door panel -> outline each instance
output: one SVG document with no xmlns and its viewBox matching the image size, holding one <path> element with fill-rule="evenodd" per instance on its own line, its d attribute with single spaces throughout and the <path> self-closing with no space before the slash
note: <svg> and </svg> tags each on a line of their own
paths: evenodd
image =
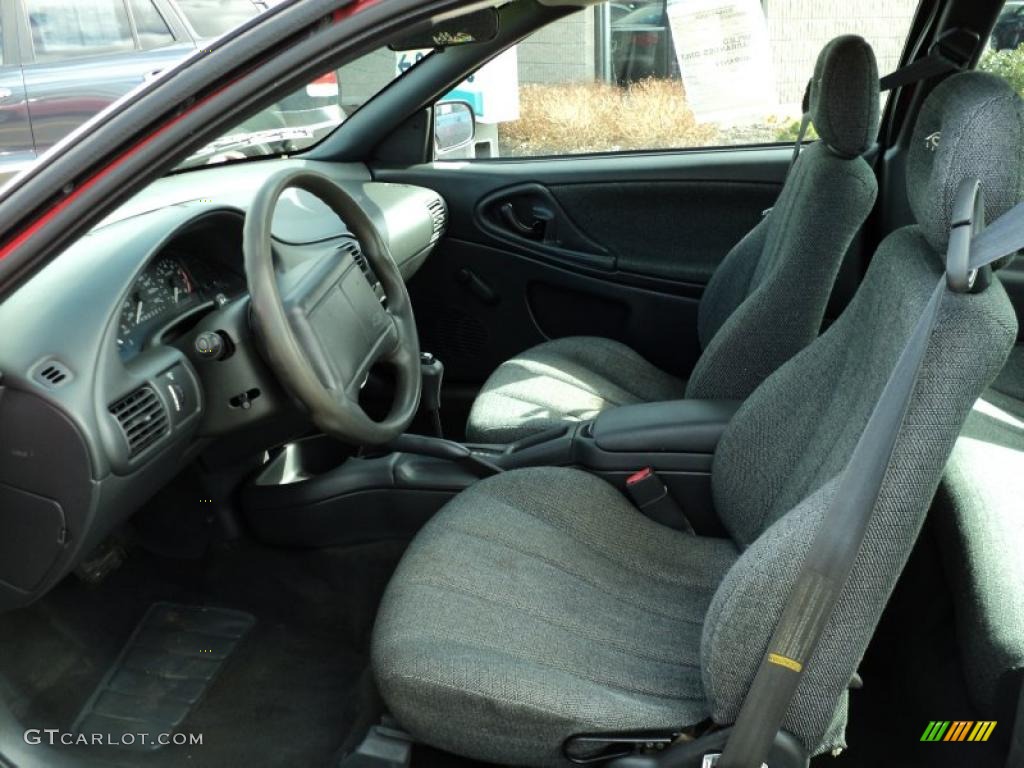
<svg viewBox="0 0 1024 768">
<path fill-rule="evenodd" d="M 475 215 L 477 223 L 494 239 L 511 245 L 513 249 L 531 253 L 552 263 L 593 269 L 608 272 L 615 270 L 615 257 L 605 248 L 583 232 L 549 189 L 541 184 L 531 183 L 501 189 L 485 198 L 476 206 Z"/>
<path fill-rule="evenodd" d="M 634 184 L 618 182 L 553 186 L 550 190 L 579 227 L 612 253 L 619 271 L 705 285 L 723 257 L 742 236 L 759 222 L 765 209 L 772 205 L 780 190 L 776 184 L 702 181 L 666 181 Z"/>
<path fill-rule="evenodd" d="M 574 335 L 602 335 L 629 344 L 655 364 L 679 375 L 685 375 L 700 353 L 695 334 L 684 330 L 695 327 L 698 297 L 656 292 L 586 275 L 539 261 L 511 256 L 507 251 L 451 238 L 433 254 L 409 285 L 423 348 L 436 354 L 446 365 L 446 382 L 479 385 L 501 362 L 546 339 Z M 470 280 L 483 285 L 494 298 L 479 293 Z"/>
<path fill-rule="evenodd" d="M 409 285 L 424 348 L 433 352 L 446 364 L 446 381 L 472 391 L 504 360 L 546 339 L 589 334 L 621 340 L 670 373 L 686 377 L 700 353 L 696 330 L 697 308 L 706 282 L 726 254 L 756 223 L 778 195 L 792 151 L 781 147 L 764 149 L 644 154 L 538 160 L 430 164 L 402 170 L 375 169 L 377 180 L 419 184 L 437 190 L 450 206 L 448 234 Z"/>
</svg>

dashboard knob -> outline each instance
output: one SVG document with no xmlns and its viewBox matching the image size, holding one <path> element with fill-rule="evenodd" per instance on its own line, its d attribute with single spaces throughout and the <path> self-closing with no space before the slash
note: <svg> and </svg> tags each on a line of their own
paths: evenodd
<svg viewBox="0 0 1024 768">
<path fill-rule="evenodd" d="M 222 336 L 216 332 L 205 332 L 197 336 L 194 343 L 195 351 L 202 359 L 215 360 L 224 359 L 227 349 L 225 342 Z"/>
</svg>

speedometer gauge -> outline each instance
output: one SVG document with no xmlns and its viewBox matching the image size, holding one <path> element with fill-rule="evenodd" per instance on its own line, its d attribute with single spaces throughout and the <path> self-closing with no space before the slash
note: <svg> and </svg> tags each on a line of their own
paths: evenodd
<svg viewBox="0 0 1024 768">
<path fill-rule="evenodd" d="M 165 259 L 157 263 L 154 271 L 154 275 L 161 285 L 167 291 L 170 301 L 174 306 L 189 298 L 194 291 L 194 286 L 190 276 L 183 266 L 177 261 L 173 259 Z"/>
<path fill-rule="evenodd" d="M 118 344 L 124 357 L 129 357 L 140 349 L 145 333 L 152 330 L 151 322 L 175 316 L 177 309 L 197 297 L 194 280 L 178 259 L 173 257 L 164 257 L 147 268 L 137 280 L 120 311 Z"/>
</svg>

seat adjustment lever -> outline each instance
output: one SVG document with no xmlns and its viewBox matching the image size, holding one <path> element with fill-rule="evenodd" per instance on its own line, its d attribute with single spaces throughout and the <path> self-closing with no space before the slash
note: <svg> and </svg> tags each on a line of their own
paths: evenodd
<svg viewBox="0 0 1024 768">
<path fill-rule="evenodd" d="M 675 731 L 654 730 L 629 732 L 614 734 L 584 734 L 570 737 L 563 743 L 563 752 L 566 758 L 577 765 L 590 765 L 605 762 L 638 753 L 652 753 L 664 750 L 679 738 L 681 732 Z"/>
</svg>

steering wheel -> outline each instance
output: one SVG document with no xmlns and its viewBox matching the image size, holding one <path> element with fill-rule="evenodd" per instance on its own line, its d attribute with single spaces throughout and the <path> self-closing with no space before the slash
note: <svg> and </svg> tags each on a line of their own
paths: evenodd
<svg viewBox="0 0 1024 768">
<path fill-rule="evenodd" d="M 372 220 L 346 191 L 322 174 L 306 170 L 287 170 L 270 177 L 258 192 L 246 216 L 243 234 L 244 264 L 251 298 L 252 318 L 268 363 L 285 388 L 305 406 L 317 426 L 325 433 L 350 443 L 377 445 L 392 441 L 407 429 L 418 408 L 421 388 L 418 334 L 406 286 L 393 257 Z M 380 281 L 386 299 L 381 301 L 348 247 L 332 247 L 330 252 L 283 272 L 276 269 L 271 240 L 272 219 L 280 196 L 292 187 L 314 194 L 339 216 L 357 240 L 363 255 Z M 359 392 L 373 365 L 388 362 L 396 371 L 396 390 L 391 410 L 381 422 L 370 418 L 359 403 Z"/>
</svg>

